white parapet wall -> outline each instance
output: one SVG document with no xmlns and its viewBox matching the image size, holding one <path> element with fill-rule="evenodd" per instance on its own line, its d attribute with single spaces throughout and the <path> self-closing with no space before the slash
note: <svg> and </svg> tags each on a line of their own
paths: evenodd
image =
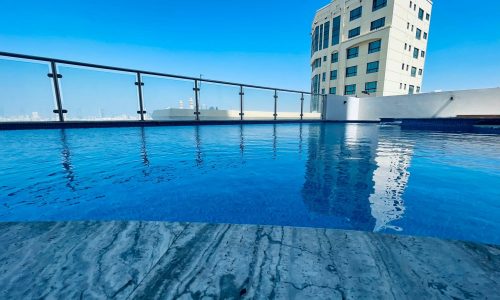
<svg viewBox="0 0 500 300">
<path fill-rule="evenodd" d="M 500 88 L 492 88 L 490 89 L 470 90 L 428 93 L 412 95 L 360 98 L 354 97 L 330 95 L 327 97 L 326 110 L 326 120 L 343 121 L 377 121 L 383 118 L 447 118 L 467 115 L 468 116 L 485 116 L 500 115 Z"/>
<path fill-rule="evenodd" d="M 193 120 L 195 109 L 189 109 L 170 108 L 166 109 L 154 110 L 150 119 L 163 121 L 174 120 Z M 200 112 L 200 119 L 205 120 L 240 120 L 240 111 L 234 110 L 228 110 L 202 109 Z M 244 111 L 244 120 L 269 120 L 274 119 L 274 111 Z M 281 120 L 285 119 L 294 120 L 300 119 L 300 111 L 294 112 L 288 112 L 278 111 L 277 115 L 277 119 Z M 304 113 L 303 115 L 303 120 L 321 120 L 321 113 Z"/>
</svg>

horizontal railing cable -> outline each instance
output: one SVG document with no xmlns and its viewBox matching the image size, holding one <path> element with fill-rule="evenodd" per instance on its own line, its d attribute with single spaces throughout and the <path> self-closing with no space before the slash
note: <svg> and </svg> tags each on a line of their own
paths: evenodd
<svg viewBox="0 0 500 300">
<path fill-rule="evenodd" d="M 89 63 L 67 60 L 37 56 L 13 53 L 5 52 L 0 51 L 0 56 L 14 58 L 60 64 L 106 70 L 130 73 L 136 74 L 139 73 L 143 75 L 147 75 L 180 79 L 211 83 L 251 88 L 275 91 L 295 93 L 320 96 L 322 94 L 314 94 L 309 92 L 287 89 L 240 83 L 194 77 L 158 72 L 111 66 Z"/>
</svg>

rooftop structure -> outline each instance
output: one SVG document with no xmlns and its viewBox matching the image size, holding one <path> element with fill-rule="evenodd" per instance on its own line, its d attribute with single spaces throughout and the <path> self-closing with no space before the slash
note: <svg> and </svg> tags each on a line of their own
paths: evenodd
<svg viewBox="0 0 500 300">
<path fill-rule="evenodd" d="M 313 21 L 311 34 L 312 38 L 311 58 L 312 76 L 312 92 L 317 93 L 343 95 L 354 95 L 358 97 L 385 96 L 420 93 L 422 84 L 433 1 L 425 0 L 336 0 L 318 10 Z M 311 105 L 313 110 L 320 103 L 315 100 Z"/>
</svg>

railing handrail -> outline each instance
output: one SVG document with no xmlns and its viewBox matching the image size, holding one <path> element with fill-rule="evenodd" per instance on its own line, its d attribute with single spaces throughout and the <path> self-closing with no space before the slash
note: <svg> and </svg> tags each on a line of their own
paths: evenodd
<svg viewBox="0 0 500 300">
<path fill-rule="evenodd" d="M 14 53 L 0 51 L 0 56 L 23 59 L 27 60 L 40 61 L 51 63 L 53 62 L 58 64 L 69 65 L 91 68 L 123 72 L 135 74 L 139 73 L 145 75 L 173 78 L 177 79 L 192 80 L 203 82 L 221 84 L 243 87 L 275 91 L 304 94 L 320 96 L 323 94 L 314 94 L 310 92 L 287 89 L 278 88 L 263 86 L 239 83 L 217 80 L 178 75 L 159 72 L 147 71 L 128 68 L 118 67 L 89 63 L 67 60 L 37 56 Z"/>
</svg>

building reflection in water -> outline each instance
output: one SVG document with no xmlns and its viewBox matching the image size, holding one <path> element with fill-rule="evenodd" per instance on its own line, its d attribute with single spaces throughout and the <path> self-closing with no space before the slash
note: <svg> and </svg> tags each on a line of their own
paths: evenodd
<svg viewBox="0 0 500 300">
<path fill-rule="evenodd" d="M 402 231 L 402 228 L 391 224 L 393 222 L 403 217 L 405 210 L 403 196 L 405 189 L 408 184 L 410 174 L 408 170 L 410 165 L 413 152 L 413 143 L 404 139 L 399 128 L 386 128 L 380 131 L 377 151 L 377 155 L 375 159 L 377 167 L 373 175 L 373 180 L 375 184 L 373 193 L 369 199 L 371 206 L 371 213 L 376 220 L 374 231 L 382 231 L 387 229 L 391 230 Z"/>
<path fill-rule="evenodd" d="M 404 210 L 402 196 L 408 180 L 409 174 L 407 170 L 411 157 L 411 149 L 399 145 L 395 148 L 391 140 L 387 140 L 385 136 L 380 137 L 380 127 L 371 125 L 348 125 L 309 126 L 309 135 L 308 160 L 306 166 L 306 177 L 302 192 L 303 199 L 309 210 L 319 214 L 333 216 L 344 219 L 350 223 L 353 229 L 371 231 L 379 231 L 387 228 L 400 229 L 389 225 L 391 222 L 402 217 Z"/>
</svg>

